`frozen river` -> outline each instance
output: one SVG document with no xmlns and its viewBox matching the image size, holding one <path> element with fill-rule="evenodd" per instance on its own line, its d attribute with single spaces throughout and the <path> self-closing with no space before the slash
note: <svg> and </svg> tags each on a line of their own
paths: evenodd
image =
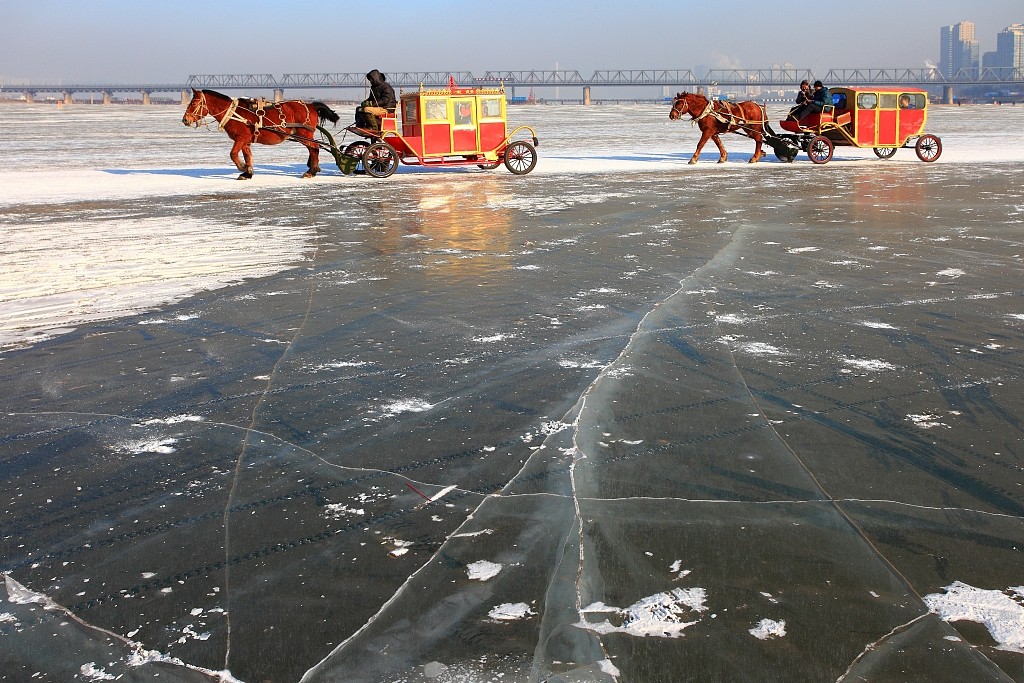
<svg viewBox="0 0 1024 683">
<path fill-rule="evenodd" d="M 941 159 L 925 165 L 909 149 L 884 162 L 867 150 L 839 148 L 830 164 L 748 163 L 752 141 L 726 137 L 731 159 L 720 166 L 712 145 L 697 166 L 686 165 L 699 135 L 688 123 L 667 121 L 668 105 L 515 106 L 509 117 L 538 129 L 540 162 L 533 173 L 404 167 L 387 180 L 341 175 L 322 154 L 322 175 L 301 181 L 306 153 L 298 146 L 254 147 L 256 177 L 236 182 L 224 133 L 184 128 L 179 107 L 9 105 L 0 108 L 0 416 L 0 681 L 367 681 L 1024 681 L 1024 297 L 1024 107 L 934 107 L 927 128 L 944 141 Z"/>
</svg>

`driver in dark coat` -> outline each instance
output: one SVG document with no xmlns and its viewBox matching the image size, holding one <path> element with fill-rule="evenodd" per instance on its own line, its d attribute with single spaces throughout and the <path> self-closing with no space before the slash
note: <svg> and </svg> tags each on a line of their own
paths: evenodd
<svg viewBox="0 0 1024 683">
<path fill-rule="evenodd" d="M 380 130 L 380 118 L 377 114 L 366 111 L 366 107 L 387 109 L 389 112 L 393 112 L 397 106 L 397 102 L 394 89 L 386 80 L 386 75 L 375 68 L 365 75 L 370 84 L 370 96 L 356 108 L 355 122 L 358 127 L 370 130 Z"/>
</svg>

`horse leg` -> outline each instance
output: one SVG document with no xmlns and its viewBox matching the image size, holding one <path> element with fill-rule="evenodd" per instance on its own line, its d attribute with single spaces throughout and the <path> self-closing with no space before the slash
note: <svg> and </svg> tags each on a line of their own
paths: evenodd
<svg viewBox="0 0 1024 683">
<path fill-rule="evenodd" d="M 725 163 L 727 159 L 727 153 L 721 140 L 717 133 L 710 138 L 714 141 L 720 152 L 720 160 L 716 163 Z"/>
<path fill-rule="evenodd" d="M 711 139 L 713 132 L 711 129 L 701 129 L 702 134 L 692 157 L 688 163 L 692 165 L 697 163 L 702 150 L 709 139 Z"/>
<path fill-rule="evenodd" d="M 233 145 L 230 154 L 230 158 L 240 172 L 238 179 L 247 179 L 251 177 L 251 173 L 246 176 L 246 168 L 239 156 L 240 151 L 245 150 L 245 145 L 241 138 L 233 140 Z M 248 157 L 246 161 L 248 163 Z"/>
<path fill-rule="evenodd" d="M 308 171 L 302 175 L 303 178 L 314 178 L 321 170 L 318 163 L 319 153 L 319 148 L 314 143 L 307 141 L 305 138 L 300 141 L 307 147 L 309 154 L 307 162 Z"/>
<path fill-rule="evenodd" d="M 749 163 L 755 163 L 757 162 L 766 155 L 762 148 L 764 137 L 760 131 L 754 131 L 752 136 L 755 141 L 755 152 Z"/>
<path fill-rule="evenodd" d="M 242 152 L 245 163 L 245 168 L 243 173 L 244 179 L 250 179 L 253 177 L 254 173 L 252 162 L 251 141 L 243 145 Z"/>
</svg>

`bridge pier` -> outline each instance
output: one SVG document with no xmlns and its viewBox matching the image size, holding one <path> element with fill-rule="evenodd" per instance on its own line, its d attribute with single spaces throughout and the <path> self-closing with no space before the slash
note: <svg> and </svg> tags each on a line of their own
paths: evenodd
<svg viewBox="0 0 1024 683">
<path fill-rule="evenodd" d="M 31 91 L 25 91 L 24 94 L 25 101 L 28 105 L 34 103 L 34 97 L 35 93 Z"/>
<path fill-rule="evenodd" d="M 583 91 L 583 105 L 592 105 L 591 94 L 591 90 L 590 86 L 584 86 Z"/>
<path fill-rule="evenodd" d="M 68 105 L 73 104 L 73 99 L 71 91 L 65 91 L 63 94 L 63 104 Z"/>
<path fill-rule="evenodd" d="M 111 92 L 107 91 L 102 91 L 102 103 L 105 105 L 110 105 L 112 102 L 112 96 Z"/>
<path fill-rule="evenodd" d="M 182 106 L 187 106 L 191 100 L 191 96 L 189 95 L 187 90 L 181 90 L 181 102 Z"/>
<path fill-rule="evenodd" d="M 147 91 L 143 91 L 142 96 L 142 105 L 151 105 L 151 94 Z"/>
<path fill-rule="evenodd" d="M 276 103 L 284 101 L 283 88 L 275 88 L 273 91 L 273 101 Z"/>
<path fill-rule="evenodd" d="M 954 100 L 954 89 L 952 85 L 947 85 L 943 87 L 943 102 L 947 104 L 952 104 Z"/>
</svg>

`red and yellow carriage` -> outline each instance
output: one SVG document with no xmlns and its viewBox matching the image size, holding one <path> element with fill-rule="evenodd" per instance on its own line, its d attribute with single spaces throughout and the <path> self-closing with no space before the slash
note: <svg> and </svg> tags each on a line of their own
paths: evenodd
<svg viewBox="0 0 1024 683">
<path fill-rule="evenodd" d="M 806 152 L 811 161 L 818 164 L 828 163 L 836 146 L 850 146 L 873 149 L 878 158 L 889 159 L 901 148 L 910 147 L 911 140 L 917 140 L 913 145 L 919 159 L 928 163 L 938 159 L 942 150 L 941 139 L 924 131 L 928 112 L 928 97 L 926 91 L 912 88 L 876 87 L 831 87 L 832 105 L 826 105 L 820 113 L 815 113 L 798 121 L 784 120 L 779 123 L 787 133 L 779 133 L 777 137 L 787 140 Z"/>
<path fill-rule="evenodd" d="M 519 126 L 509 132 L 507 126 L 507 106 L 504 88 L 457 87 L 452 81 L 447 88 L 425 89 L 401 94 L 396 113 L 380 110 L 372 112 L 380 115 L 381 130 L 370 130 L 350 125 L 346 130 L 365 139 L 354 142 L 339 151 L 326 131 L 339 167 L 344 173 L 353 172 L 359 164 L 367 174 L 379 178 L 388 177 L 394 173 L 399 163 L 432 167 L 474 165 L 484 169 L 494 169 L 503 163 L 510 172 L 517 175 L 529 173 L 536 166 L 538 139 L 535 130 L 528 126 Z M 513 139 L 528 134 L 530 139 Z"/>
</svg>

